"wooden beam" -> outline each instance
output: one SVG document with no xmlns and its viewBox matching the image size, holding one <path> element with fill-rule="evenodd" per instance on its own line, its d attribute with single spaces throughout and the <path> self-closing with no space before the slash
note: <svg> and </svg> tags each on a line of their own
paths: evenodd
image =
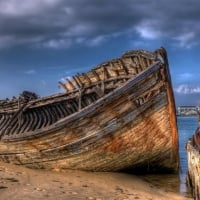
<svg viewBox="0 0 200 200">
<path fill-rule="evenodd" d="M 126 74 L 128 75 L 129 73 L 127 66 L 125 64 L 122 59 L 120 59 L 118 60 L 121 65 L 123 68 Z"/>
<path fill-rule="evenodd" d="M 60 81 L 59 82 L 59 87 L 63 88 L 67 93 L 68 90 L 65 84 Z"/>
<path fill-rule="evenodd" d="M 76 76 L 73 76 L 73 79 L 76 84 L 78 87 L 79 88 L 83 87 L 82 86 L 82 84 Z"/>
<path fill-rule="evenodd" d="M 66 79 L 66 86 L 68 90 L 72 90 L 76 89 L 76 88 L 72 82 L 68 79 Z M 72 88 L 68 88 L 68 84 L 69 86 Z"/>
</svg>

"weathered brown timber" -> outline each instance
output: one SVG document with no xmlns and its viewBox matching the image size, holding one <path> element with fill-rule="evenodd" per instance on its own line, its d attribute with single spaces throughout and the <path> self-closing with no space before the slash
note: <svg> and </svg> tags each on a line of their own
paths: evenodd
<svg viewBox="0 0 200 200">
<path fill-rule="evenodd" d="M 26 99 L 23 94 L 18 99 L 0 101 L 0 160 L 3 161 L 35 168 L 58 169 L 67 169 L 65 168 L 93 171 L 115 171 L 140 167 L 150 171 L 163 170 L 178 171 L 178 140 L 174 100 L 167 58 L 167 53 L 163 47 L 153 52 L 141 50 L 127 52 L 120 57 L 101 64 L 86 73 L 76 75 L 59 85 L 66 91 L 63 93 L 37 99 L 37 95 L 25 93 Z"/>
<path fill-rule="evenodd" d="M 200 200 L 200 127 L 198 127 L 192 138 L 187 143 L 186 149 L 187 149 L 188 164 L 187 183 L 190 188 L 192 192 L 192 194 L 195 200 Z M 200 116 L 200 113 L 199 114 Z"/>
</svg>

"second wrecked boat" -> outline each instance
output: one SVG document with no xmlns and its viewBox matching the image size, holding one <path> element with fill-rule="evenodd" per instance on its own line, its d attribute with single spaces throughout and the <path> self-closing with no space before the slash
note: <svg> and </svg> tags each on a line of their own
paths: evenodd
<svg viewBox="0 0 200 200">
<path fill-rule="evenodd" d="M 194 134 L 193 134 L 191 139 L 189 139 L 186 145 L 187 154 L 188 160 L 188 165 L 187 180 L 187 184 L 191 190 L 191 192 L 195 200 L 199 200 L 200 198 L 200 104 L 198 107 L 198 122 L 199 120 L 198 126 Z"/>
<path fill-rule="evenodd" d="M 178 171 L 178 138 L 176 121 L 174 100 L 166 51 L 163 47 L 153 52 L 141 50 L 135 51 L 128 51 L 120 57 L 101 64 L 89 71 L 75 76 L 60 85 L 65 89 L 65 93 L 39 98 L 34 94 L 25 91 L 18 99 L 8 100 L 2 100 L 0 103 L 0 160 L 3 161 L 35 168 L 56 169 L 75 169 L 91 171 L 115 171 L 129 169 L 133 169 L 141 167 L 148 171 L 162 170 L 174 171 Z"/>
</svg>

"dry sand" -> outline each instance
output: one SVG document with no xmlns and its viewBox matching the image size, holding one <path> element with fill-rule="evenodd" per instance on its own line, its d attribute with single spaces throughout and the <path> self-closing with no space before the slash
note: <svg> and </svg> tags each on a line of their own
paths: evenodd
<svg viewBox="0 0 200 200">
<path fill-rule="evenodd" d="M 0 163 L 0 200 L 71 200 L 136 200 L 186 200 L 190 199 L 175 193 L 167 192 L 163 189 L 156 187 L 150 183 L 147 182 L 136 176 L 128 174 L 118 173 L 97 173 L 68 170 L 64 172 L 56 172 L 41 170 L 35 170 L 3 163 Z"/>
</svg>

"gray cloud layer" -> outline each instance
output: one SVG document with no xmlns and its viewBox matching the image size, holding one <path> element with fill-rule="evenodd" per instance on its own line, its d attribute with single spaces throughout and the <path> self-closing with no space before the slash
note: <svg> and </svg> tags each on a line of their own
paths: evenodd
<svg viewBox="0 0 200 200">
<path fill-rule="evenodd" d="M 170 39 L 173 43 L 182 47 L 188 47 L 200 44 L 200 14 L 199 9 L 200 5 L 200 1 L 196 0 L 167 0 L 150 0 L 129 0 L 125 1 L 117 0 L 108 1 L 104 0 L 43 0 L 0 0 L 0 48 L 21 44 L 28 44 L 31 46 L 41 47 L 62 48 L 68 47 L 74 44 L 81 43 L 91 45 L 97 45 L 112 37 L 116 37 L 120 35 L 128 36 L 133 36 L 137 35 L 142 39 L 152 40 L 159 39 Z"/>
</svg>

